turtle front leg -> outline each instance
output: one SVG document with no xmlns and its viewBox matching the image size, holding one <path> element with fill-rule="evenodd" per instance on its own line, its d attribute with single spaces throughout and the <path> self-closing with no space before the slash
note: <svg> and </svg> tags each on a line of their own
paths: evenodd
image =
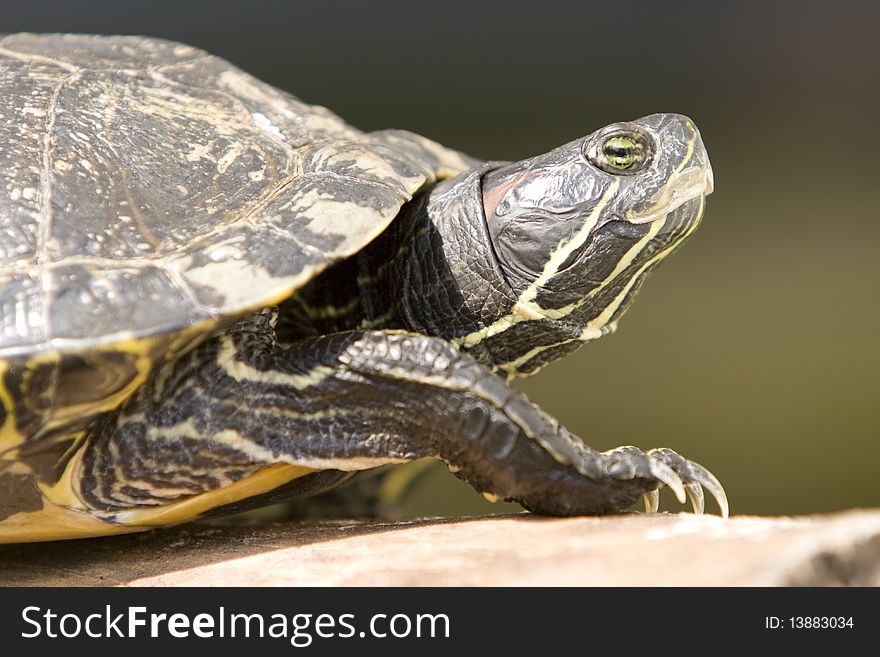
<svg viewBox="0 0 880 657">
<path fill-rule="evenodd" d="M 417 334 L 390 332 L 368 332 L 357 335 L 339 356 L 340 376 L 358 382 L 356 396 L 394 400 L 408 409 L 411 423 L 398 439 L 405 448 L 421 456 L 437 456 L 446 462 L 454 473 L 480 491 L 517 503 L 536 513 L 561 516 L 616 512 L 624 509 L 644 495 L 649 510 L 657 510 L 656 491 L 665 484 L 671 488 L 682 503 L 688 495 L 696 512 L 703 512 L 703 486 L 714 496 L 724 516 L 728 515 L 728 503 L 722 486 L 709 471 L 666 448 L 645 452 L 635 447 L 622 447 L 605 452 L 596 452 L 563 427 L 559 422 L 486 368 L 441 339 Z M 375 426 L 374 435 L 381 434 L 382 426 Z"/>
<path fill-rule="evenodd" d="M 484 366 L 441 339 L 413 333 L 390 331 L 352 331 L 306 340 L 284 349 L 274 343 L 264 315 L 242 324 L 183 358 L 174 371 L 149 383 L 111 420 L 93 433 L 82 458 L 82 495 L 91 506 L 112 513 L 120 508 L 171 503 L 190 495 L 213 491 L 281 464 L 315 470 L 357 470 L 429 456 L 442 458 L 454 473 L 479 490 L 547 515 L 597 514 L 621 511 L 646 494 L 648 508 L 656 508 L 653 492 L 667 484 L 682 502 L 689 493 L 696 511 L 702 511 L 702 485 L 715 497 L 726 516 L 727 504 L 722 487 L 708 471 L 668 450 L 643 451 L 629 446 L 602 453 L 592 449 Z"/>
</svg>

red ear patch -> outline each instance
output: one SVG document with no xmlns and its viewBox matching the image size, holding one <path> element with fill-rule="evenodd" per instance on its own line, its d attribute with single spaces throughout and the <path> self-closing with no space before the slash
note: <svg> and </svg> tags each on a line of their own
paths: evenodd
<svg viewBox="0 0 880 657">
<path fill-rule="evenodd" d="M 534 176 L 536 172 L 528 170 L 512 176 L 503 181 L 495 184 L 483 185 L 483 190 L 482 195 L 484 212 L 487 222 L 492 220 L 495 214 L 496 209 L 506 195 L 510 190 L 526 180 Z"/>
</svg>

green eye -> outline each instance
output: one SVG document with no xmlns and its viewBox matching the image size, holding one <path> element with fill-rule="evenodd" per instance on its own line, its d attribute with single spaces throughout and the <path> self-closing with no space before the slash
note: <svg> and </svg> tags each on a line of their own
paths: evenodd
<svg viewBox="0 0 880 657">
<path fill-rule="evenodd" d="M 638 141 L 626 136 L 614 136 L 605 141 L 602 147 L 602 154 L 608 166 L 616 169 L 627 170 L 634 168 L 644 161 L 646 155 L 644 145 Z"/>
<path fill-rule="evenodd" d="M 650 161 L 653 154 L 652 142 L 646 135 L 632 131 L 616 131 L 602 137 L 588 147 L 585 154 L 592 164 L 609 173 L 623 175 L 636 173 L 644 169 Z"/>
</svg>

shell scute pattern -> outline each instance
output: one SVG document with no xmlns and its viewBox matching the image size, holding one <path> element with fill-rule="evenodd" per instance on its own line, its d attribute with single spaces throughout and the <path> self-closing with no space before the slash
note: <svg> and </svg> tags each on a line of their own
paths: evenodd
<svg viewBox="0 0 880 657">
<path fill-rule="evenodd" d="M 324 108 L 305 103 L 198 49 L 157 39 L 23 34 L 0 38 L 0 77 L 7 91 L 0 103 L 0 159 L 0 214 L 0 357 L 21 356 L 52 348 L 87 349 L 119 340 L 177 330 L 201 321 L 227 320 L 284 298 L 326 266 L 353 253 L 381 232 L 416 190 L 444 170 L 447 176 L 471 164 L 466 158 L 415 135 L 393 131 L 364 134 Z"/>
</svg>

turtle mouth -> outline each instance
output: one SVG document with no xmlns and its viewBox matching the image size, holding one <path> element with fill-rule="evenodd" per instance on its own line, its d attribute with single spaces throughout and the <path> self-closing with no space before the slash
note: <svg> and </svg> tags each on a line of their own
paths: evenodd
<svg viewBox="0 0 880 657">
<path fill-rule="evenodd" d="M 632 224 L 644 224 L 663 218 L 689 202 L 700 197 L 704 197 L 712 193 L 714 189 L 714 175 L 710 165 L 702 168 L 696 168 L 674 174 L 668 183 L 651 199 L 642 208 L 629 210 L 624 219 Z"/>
</svg>

